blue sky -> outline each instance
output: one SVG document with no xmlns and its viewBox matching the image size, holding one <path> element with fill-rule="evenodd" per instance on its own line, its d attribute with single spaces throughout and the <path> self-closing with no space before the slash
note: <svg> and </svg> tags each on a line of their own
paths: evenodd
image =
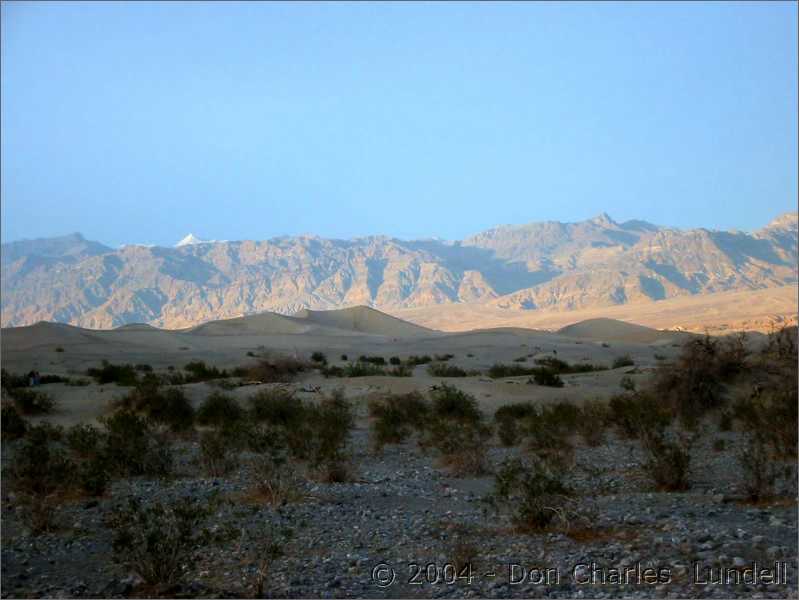
<svg viewBox="0 0 799 600">
<path fill-rule="evenodd" d="M 797 3 L 358 3 L 2 3 L 2 241 L 79 232 L 105 243 L 174 243 L 189 231 L 210 239 L 257 239 L 305 233 L 344 238 L 372 234 L 457 239 L 497 224 L 547 220 L 578 221 L 605 211 L 618 220 L 638 218 L 672 226 L 753 229 L 797 206 Z"/>
</svg>

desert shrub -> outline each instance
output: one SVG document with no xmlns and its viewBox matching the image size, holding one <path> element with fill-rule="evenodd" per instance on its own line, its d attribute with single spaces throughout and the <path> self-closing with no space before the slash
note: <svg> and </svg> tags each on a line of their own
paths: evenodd
<svg viewBox="0 0 799 600">
<path fill-rule="evenodd" d="M 40 436 L 30 434 L 15 453 L 12 461 L 4 472 L 5 479 L 17 493 L 19 497 L 21 510 L 20 516 L 34 534 L 52 530 L 57 525 L 56 518 L 62 495 L 72 483 L 75 465 L 62 450 L 53 446 Z"/>
<path fill-rule="evenodd" d="M 29 424 L 26 436 L 30 439 L 39 440 L 43 443 L 51 441 L 56 442 L 62 441 L 64 436 L 64 430 L 63 426 L 44 421 L 34 424 Z"/>
<path fill-rule="evenodd" d="M 340 359 L 340 360 L 345 362 L 348 361 L 348 355 L 346 354 L 341 354 Z"/>
<path fill-rule="evenodd" d="M 153 368 L 150 364 L 139 363 L 134 366 L 135 370 L 140 372 L 147 373 L 153 372 Z"/>
<path fill-rule="evenodd" d="M 647 457 L 644 466 L 645 471 L 652 479 L 658 488 L 667 491 L 681 491 L 689 489 L 690 485 L 691 441 L 685 438 L 669 438 L 663 430 L 654 429 L 646 432 L 641 438 L 643 448 Z"/>
<path fill-rule="evenodd" d="M 606 429 L 610 421 L 610 410 L 607 403 L 600 401 L 590 401 L 583 404 L 579 410 L 579 416 L 576 426 L 578 432 L 588 446 L 595 447 L 603 443 Z"/>
<path fill-rule="evenodd" d="M 94 378 L 97 383 L 101 384 L 116 383 L 122 386 L 132 386 L 136 384 L 138 380 L 138 376 L 134 366 L 129 364 L 115 365 L 104 359 L 99 368 L 89 368 L 86 373 L 90 377 Z"/>
<path fill-rule="evenodd" d="M 584 373 L 589 372 L 601 371 L 608 370 L 606 366 L 587 363 L 580 363 L 570 364 L 556 357 L 544 357 L 535 360 L 536 364 L 546 368 L 558 374 Z"/>
<path fill-rule="evenodd" d="M 432 414 L 434 418 L 461 421 L 480 422 L 484 417 L 478 407 L 477 400 L 471 395 L 453 386 L 447 384 L 433 385 L 429 393 L 432 403 Z"/>
<path fill-rule="evenodd" d="M 250 416 L 256 421 L 287 428 L 298 427 L 302 422 L 305 412 L 305 404 L 296 397 L 293 390 L 281 387 L 274 388 L 261 390 L 248 398 L 250 409 Z"/>
<path fill-rule="evenodd" d="M 148 420 L 132 411 L 122 409 L 100 420 L 106 431 L 102 451 L 111 472 L 123 476 L 135 476 L 144 475 L 162 477 L 169 475 L 172 468 L 172 453 L 167 440 L 162 436 L 154 432 Z"/>
<path fill-rule="evenodd" d="M 300 373 L 305 371 L 310 367 L 307 363 L 296 358 L 287 356 L 275 356 L 260 359 L 257 364 L 246 369 L 246 375 L 251 379 L 265 383 L 286 383 L 291 381 Z"/>
<path fill-rule="evenodd" d="M 188 363 L 184 366 L 184 370 L 188 373 L 186 380 L 188 383 L 208 381 L 222 378 L 226 378 L 231 375 L 224 369 L 221 370 L 216 367 L 206 365 L 204 361 L 200 360 L 196 360 Z"/>
<path fill-rule="evenodd" d="M 507 510 L 511 512 L 511 520 L 521 532 L 533 532 L 555 525 L 561 528 L 567 528 L 576 514 L 572 498 L 573 493 L 547 465 L 537 460 L 528 465 L 517 458 L 506 460 L 496 472 L 493 492 L 486 500 L 498 511 Z"/>
<path fill-rule="evenodd" d="M 147 584 L 168 584 L 177 582 L 182 578 L 184 565 L 192 563 L 195 553 L 200 552 L 213 540 L 213 535 L 204 524 L 214 511 L 208 503 L 193 498 L 182 498 L 171 503 L 153 502 L 146 504 L 134 497 L 128 497 L 127 503 L 116 506 L 106 520 L 106 526 L 113 532 L 112 545 L 115 558 L 139 575 Z"/>
<path fill-rule="evenodd" d="M 153 421 L 167 426 L 174 432 L 185 431 L 192 428 L 194 421 L 194 410 L 190 402 L 181 389 L 172 387 L 165 390 L 160 387 L 160 379 L 150 374 L 146 374 L 136 385 L 134 389 L 117 402 L 119 407 L 145 415 Z"/>
<path fill-rule="evenodd" d="M 536 369 L 533 375 L 533 381 L 538 385 L 550 387 L 563 387 L 564 383 L 558 374 L 547 368 L 539 368 L 541 369 Z"/>
<path fill-rule="evenodd" d="M 774 493 L 774 485 L 777 478 L 777 466 L 765 440 L 762 435 L 756 433 L 747 435 L 745 443 L 737 453 L 737 459 L 741 469 L 744 490 L 750 500 L 755 501 L 771 497 Z"/>
<path fill-rule="evenodd" d="M 167 425 L 173 432 L 185 431 L 191 429 L 194 423 L 195 413 L 193 407 L 183 391 L 177 388 L 170 388 L 160 393 L 161 403 L 158 405 L 150 408 L 149 415 L 156 423 Z"/>
<path fill-rule="evenodd" d="M 78 379 L 69 378 L 65 383 L 67 386 L 74 387 L 85 387 L 90 385 L 90 381 L 82 378 Z"/>
<path fill-rule="evenodd" d="M 238 466 L 238 449 L 235 445 L 230 443 L 229 435 L 225 431 L 213 430 L 203 432 L 200 439 L 200 463 L 208 475 L 215 477 L 219 477 L 227 474 Z"/>
<path fill-rule="evenodd" d="M 521 357 L 514 358 L 513 361 L 514 362 L 526 362 L 527 360 L 527 356 L 519 356 Z"/>
<path fill-rule="evenodd" d="M 619 394 L 612 397 L 609 402 L 609 422 L 614 426 L 621 437 L 629 439 L 639 438 L 645 431 L 663 429 L 671 422 L 672 414 L 667 407 L 659 403 L 648 393 L 638 392 L 637 393 Z"/>
<path fill-rule="evenodd" d="M 433 358 L 435 361 L 440 362 L 446 362 L 451 359 L 454 358 L 454 354 L 445 353 L 447 354 L 435 354 Z"/>
<path fill-rule="evenodd" d="M 424 425 L 423 445 L 433 447 L 440 453 L 442 463 L 449 468 L 455 476 L 479 475 L 487 471 L 485 452 L 486 443 L 491 434 L 491 428 L 485 424 L 483 416 L 474 397 L 450 385 L 442 384 L 432 387 L 429 393 L 431 400 L 431 409 Z"/>
<path fill-rule="evenodd" d="M 494 420 L 497 427 L 497 431 L 500 441 L 504 446 L 508 447 L 517 445 L 521 441 L 522 431 L 519 422 L 529 416 L 537 414 L 534 406 L 530 403 L 515 403 L 500 407 L 495 413 Z"/>
<path fill-rule="evenodd" d="M 731 431 L 733 426 L 733 416 L 731 412 L 727 410 L 723 410 L 719 415 L 718 423 L 718 427 L 719 431 L 726 432 Z"/>
<path fill-rule="evenodd" d="M 14 405 L 9 403 L 2 406 L 0 418 L 0 422 L 2 425 L 2 437 L 7 440 L 11 440 L 21 438 L 26 434 L 28 427 L 27 421 L 22 417 L 17 409 Z"/>
<path fill-rule="evenodd" d="M 630 376 L 626 375 L 621 378 L 620 383 L 620 387 L 624 390 L 630 392 L 634 392 L 636 389 L 636 385 L 634 380 Z"/>
<path fill-rule="evenodd" d="M 359 361 L 355 363 L 350 363 L 343 369 L 343 377 L 359 377 L 384 375 L 385 373 L 384 369 L 373 363 L 363 361 Z"/>
<path fill-rule="evenodd" d="M 222 426 L 226 424 L 235 422 L 245 417 L 243 409 L 233 397 L 219 392 L 212 392 L 201 404 L 196 412 L 196 420 L 200 425 L 211 426 Z"/>
<path fill-rule="evenodd" d="M 311 354 L 311 362 L 324 366 L 328 363 L 326 355 L 320 351 L 316 351 Z"/>
<path fill-rule="evenodd" d="M 337 465 L 343 463 L 346 458 L 346 447 L 354 422 L 354 418 L 351 406 L 344 396 L 343 390 L 336 390 L 330 396 L 326 397 L 317 405 L 309 405 L 307 413 L 307 420 L 311 429 L 308 440 L 307 457 L 312 468 L 319 469 L 330 469 L 331 465 Z"/>
<path fill-rule="evenodd" d="M 40 376 L 39 380 L 39 384 L 43 385 L 45 384 L 62 383 L 68 383 L 70 378 L 52 374 L 47 374 Z"/>
<path fill-rule="evenodd" d="M 709 411 L 721 407 L 724 401 L 724 383 L 746 368 L 745 360 L 746 356 L 745 348 L 739 346 L 735 338 L 721 342 L 709 336 L 692 340 L 683 345 L 680 355 L 674 363 L 661 363 L 656 372 L 653 387 L 656 393 L 668 403 L 686 426 L 693 427 L 703 415 Z"/>
<path fill-rule="evenodd" d="M 279 506 L 298 500 L 302 497 L 302 484 L 293 467 L 284 454 L 277 452 L 270 452 L 258 456 L 253 464 L 254 488 L 255 493 L 268 504 Z"/>
<path fill-rule="evenodd" d="M 412 368 L 406 365 L 400 365 L 386 370 L 384 374 L 395 377 L 409 377 L 413 376 L 413 372 Z"/>
<path fill-rule="evenodd" d="M 76 483 L 83 492 L 91 496 L 100 496 L 104 495 L 111 480 L 111 474 L 104 454 L 95 454 L 88 457 L 84 460 L 78 463 L 75 478 Z"/>
<path fill-rule="evenodd" d="M 402 443 L 410 436 L 414 429 L 421 429 L 424 424 L 424 420 L 431 408 L 420 393 L 415 391 L 405 394 L 391 394 L 369 402 L 369 414 L 373 418 L 372 431 L 372 441 L 375 448 L 379 451 L 384 445 Z"/>
<path fill-rule="evenodd" d="M 9 391 L 9 394 L 20 413 L 24 415 L 38 415 L 52 413 L 56 406 L 56 402 L 50 395 L 42 392 L 35 391 L 29 388 L 14 388 Z"/>
<path fill-rule="evenodd" d="M 333 377 L 345 377 L 345 370 L 341 367 L 334 365 L 329 366 L 323 367 L 320 371 L 322 375 L 326 378 Z"/>
<path fill-rule="evenodd" d="M 797 450 L 797 422 L 799 418 L 799 404 L 797 400 L 797 381 L 794 368 L 758 391 L 755 395 L 745 399 L 739 398 L 733 405 L 732 414 L 736 420 L 740 422 L 743 429 L 755 433 L 768 445 L 775 456 L 780 458 L 795 457 Z"/>
<path fill-rule="evenodd" d="M 88 457 L 97 454 L 101 449 L 103 441 L 103 434 L 100 429 L 90 424 L 77 424 L 68 429 L 65 436 L 67 447 L 78 456 L 83 457 Z"/>
<path fill-rule="evenodd" d="M 430 363 L 433 359 L 428 355 L 423 355 L 419 356 L 415 355 L 410 355 L 405 363 L 412 367 Z"/>
<path fill-rule="evenodd" d="M 629 356 L 631 355 L 625 355 L 619 356 L 614 359 L 612 366 L 613 369 L 616 369 L 626 367 L 634 366 L 635 364 L 634 360 Z"/>
<path fill-rule="evenodd" d="M 795 362 L 797 355 L 797 326 L 788 327 L 784 326 L 778 329 L 773 327 L 769 334 L 767 344 L 762 353 L 783 362 Z"/>
<path fill-rule="evenodd" d="M 713 445 L 712 446 L 714 451 L 719 452 L 720 452 L 724 451 L 726 447 L 726 443 L 725 439 L 721 438 L 718 438 L 713 441 Z"/>
<path fill-rule="evenodd" d="M 389 364 L 396 366 L 401 365 L 402 363 L 401 359 L 397 356 L 393 356 L 389 358 Z"/>
<path fill-rule="evenodd" d="M 427 368 L 427 373 L 432 376 L 437 377 L 465 377 L 469 374 L 463 369 L 454 365 L 450 365 L 445 363 L 438 362 L 429 364 Z"/>
<path fill-rule="evenodd" d="M 533 367 L 525 367 L 517 364 L 515 365 L 509 365 L 501 363 L 495 363 L 488 369 L 488 377 L 495 379 L 520 376 L 529 376 L 536 372 L 537 369 Z"/>
<path fill-rule="evenodd" d="M 29 381 L 27 377 L 23 375 L 14 374 L 9 372 L 5 369 L 0 369 L 0 385 L 2 389 L 9 390 L 16 388 L 28 387 Z"/>
<path fill-rule="evenodd" d="M 374 356 L 360 355 L 357 362 L 362 363 L 368 363 L 380 366 L 386 365 L 386 362 L 383 356 Z"/>
</svg>

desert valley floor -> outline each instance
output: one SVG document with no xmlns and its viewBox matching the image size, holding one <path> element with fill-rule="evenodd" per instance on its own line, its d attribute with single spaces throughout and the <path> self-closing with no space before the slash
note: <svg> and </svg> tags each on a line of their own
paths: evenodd
<svg viewBox="0 0 799 600">
<path fill-rule="evenodd" d="M 772 494 L 753 500 L 748 493 L 738 454 L 748 433 L 741 423 L 719 427 L 720 413 L 707 413 L 692 429 L 688 481 L 675 492 L 662 489 L 652 477 L 653 464 L 639 438 L 622 435 L 616 426 L 592 423 L 589 410 L 577 413 L 575 427 L 546 448 L 557 459 L 557 480 L 571 491 L 557 521 L 533 530 L 515 527 L 513 501 L 500 510 L 485 500 L 496 492 L 497 475 L 505 458 L 522 457 L 526 460 L 538 452 L 521 442 L 505 443 L 495 430 L 484 437 L 484 467 L 474 474 L 462 473 L 443 460 L 435 439 L 419 444 L 422 435 L 413 426 L 400 443 L 375 444 L 375 405 L 388 396 L 403 397 L 417 390 L 425 401 L 450 385 L 474 398 L 485 423 L 498 425 L 498 408 L 529 402 L 538 409 L 565 403 L 581 406 L 646 388 L 659 367 L 678 361 L 684 344 L 698 338 L 688 333 L 661 331 L 610 319 L 593 319 L 553 332 L 508 327 L 444 334 L 364 308 L 300 313 L 292 318 L 271 313 L 215 322 L 180 331 L 130 325 L 102 332 L 52 323 L 2 329 L 2 369 L 26 377 L 31 370 L 62 379 L 35 387 L 57 402 L 52 413 L 28 417 L 28 427 L 41 421 L 65 428 L 102 422 L 134 387 L 100 382 L 86 374 L 104 361 L 140 366 L 137 378 L 147 373 L 165 377 L 163 388 L 179 388 L 196 411 L 214 394 L 232 397 L 244 409 L 252 396 L 280 388 L 297 402 L 314 405 L 340 391 L 352 408 L 354 423 L 341 454 L 346 459 L 346 477 L 319 478 L 306 472 L 305 462 L 295 461 L 296 489 L 289 501 L 269 502 L 252 490 L 259 476 L 259 453 L 244 447 L 228 457 L 231 466 L 223 472 L 205 468 L 200 439 L 212 427 L 168 434 L 173 466 L 168 477 L 115 476 L 101 495 L 66 492 L 53 512 L 53 526 L 34 532 L 27 511 L 32 510 L 13 486 L 14 462 L 27 437 L 12 441 L 3 432 L 2 597 L 191 596 L 246 597 L 797 597 L 796 458 L 776 463 Z M 145 578 L 115 549 L 109 514 L 131 496 L 144 502 L 168 504 L 184 497 L 208 501 L 213 508 L 205 523 L 215 533 L 225 529 L 234 532 L 221 540 L 196 548 L 179 565 L 179 574 L 160 586 Z M 245 370 L 265 358 L 288 357 L 309 366 L 285 383 L 257 383 Z M 603 369 L 562 368 L 561 388 L 535 382 L 529 373 L 492 373 L 492 365 L 600 365 Z M 408 376 L 347 376 L 359 357 L 382 357 L 409 370 Z M 193 382 L 167 382 L 191 361 L 242 374 Z M 788 580 L 715 582 L 731 569 L 776 569 Z M 747 398 L 762 384 L 746 376 L 722 383 L 725 396 Z M 767 343 L 767 336 L 753 333 L 745 342 L 754 356 Z M 431 363 L 463 370 L 462 377 L 432 374 Z M 69 434 L 48 432 L 58 445 L 68 447 Z M 409 357 L 432 356 L 432 363 L 409 362 Z M 4 405 L 14 403 L 4 381 Z M 327 368 L 312 353 L 324 353 Z"/>
</svg>

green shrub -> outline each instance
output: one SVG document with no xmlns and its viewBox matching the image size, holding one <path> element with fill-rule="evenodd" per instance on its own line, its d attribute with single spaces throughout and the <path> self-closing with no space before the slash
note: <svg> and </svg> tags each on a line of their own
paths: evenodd
<svg viewBox="0 0 799 600">
<path fill-rule="evenodd" d="M 379 451 L 384 445 L 401 443 L 409 437 L 414 429 L 419 430 L 424 426 L 424 420 L 430 411 L 430 406 L 419 392 L 414 391 L 406 394 L 391 394 L 369 402 L 369 414 L 374 420 L 372 426 L 372 439 L 374 447 Z"/>
<path fill-rule="evenodd" d="M 222 426 L 229 423 L 233 423 L 245 417 L 244 411 L 235 399 L 228 395 L 218 392 L 212 392 L 201 404 L 196 412 L 196 420 L 200 425 L 211 426 Z"/>
<path fill-rule="evenodd" d="M 642 444 L 647 457 L 644 467 L 646 472 L 653 480 L 659 489 L 670 491 L 681 491 L 689 489 L 690 485 L 689 479 L 691 456 L 690 452 L 691 444 L 687 439 L 669 439 L 663 431 L 653 430 L 642 436 Z"/>
<path fill-rule="evenodd" d="M 343 376 L 352 378 L 354 377 L 375 376 L 384 375 L 386 370 L 369 362 L 360 361 L 355 363 L 350 363 L 343 369 Z"/>
<path fill-rule="evenodd" d="M 431 387 L 429 394 L 432 401 L 432 413 L 434 418 L 462 421 L 480 422 L 484 417 L 478 407 L 477 400 L 471 395 L 453 386 L 443 383 Z"/>
<path fill-rule="evenodd" d="M 11 440 L 21 438 L 26 434 L 28 427 L 27 421 L 20 415 L 16 407 L 12 404 L 3 404 L 0 420 L 2 424 L 2 437 L 7 440 Z"/>
<path fill-rule="evenodd" d="M 522 435 L 522 429 L 519 422 L 538 414 L 534 406 L 529 403 L 516 403 L 503 406 L 496 411 L 494 417 L 500 441 L 504 446 L 509 447 L 517 445 L 521 441 Z"/>
<path fill-rule="evenodd" d="M 102 452 L 111 471 L 122 476 L 135 476 L 144 475 L 162 477 L 169 475 L 172 468 L 172 453 L 167 441 L 164 437 L 155 433 L 147 419 L 129 410 L 122 409 L 100 420 L 106 431 Z"/>
<path fill-rule="evenodd" d="M 558 374 L 546 368 L 540 368 L 542 369 L 537 369 L 533 375 L 533 381 L 538 385 L 550 387 L 563 387 L 564 383 Z"/>
<path fill-rule="evenodd" d="M 428 355 L 416 356 L 418 355 L 410 355 L 405 363 L 412 367 L 416 366 L 430 363 L 433 359 Z"/>
<path fill-rule="evenodd" d="M 756 433 L 747 435 L 746 441 L 737 454 L 737 459 L 741 468 L 744 490 L 750 500 L 755 501 L 770 498 L 774 493 L 774 485 L 777 478 L 777 465 L 772 454 L 769 450 L 767 443 L 763 436 Z"/>
<path fill-rule="evenodd" d="M 432 363 L 428 365 L 427 370 L 428 374 L 435 377 L 465 377 L 469 375 L 465 370 L 456 366 L 438 362 L 440 363 Z"/>
<path fill-rule="evenodd" d="M 609 406 L 605 402 L 599 401 L 590 401 L 583 404 L 580 408 L 580 413 L 577 423 L 577 430 L 588 446 L 595 447 L 603 443 L 605 435 L 605 431 L 610 422 L 611 418 Z"/>
<path fill-rule="evenodd" d="M 255 481 L 254 489 L 258 496 L 270 505 L 279 506 L 298 500 L 302 497 L 302 484 L 293 467 L 282 453 L 271 452 L 263 454 L 257 457 L 253 466 L 253 473 Z"/>
<path fill-rule="evenodd" d="M 168 426 L 174 432 L 185 431 L 192 428 L 194 421 L 194 409 L 182 390 L 174 387 L 165 390 L 160 387 L 160 379 L 150 374 L 146 374 L 128 394 L 118 401 L 118 406 L 145 415 L 154 422 Z"/>
<path fill-rule="evenodd" d="M 535 360 L 536 364 L 546 368 L 558 374 L 583 373 L 608 370 L 606 366 L 587 363 L 570 364 L 562 360 L 555 357 L 544 357 Z"/>
<path fill-rule="evenodd" d="M 0 386 L 2 389 L 9 390 L 16 388 L 28 387 L 29 381 L 26 376 L 11 373 L 4 369 L 0 369 Z"/>
<path fill-rule="evenodd" d="M 244 369 L 244 374 L 250 379 L 264 383 L 286 383 L 294 380 L 299 373 L 306 371 L 310 367 L 307 363 L 296 358 L 285 356 L 275 356 L 271 357 L 261 358 L 256 365 Z"/>
<path fill-rule="evenodd" d="M 117 365 L 113 364 L 106 360 L 103 360 L 100 368 L 88 368 L 87 375 L 95 379 L 97 383 L 101 384 L 116 383 L 122 386 L 132 386 L 136 384 L 138 380 L 138 376 L 134 366 L 129 364 Z"/>
<path fill-rule="evenodd" d="M 401 360 L 398 356 L 393 356 L 389 358 L 389 364 L 396 366 L 398 366 L 402 364 Z"/>
<path fill-rule="evenodd" d="M 400 365 L 386 370 L 385 373 L 386 375 L 396 377 L 409 377 L 413 376 L 413 372 L 412 368 L 406 365 Z"/>
<path fill-rule="evenodd" d="M 528 367 L 524 367 L 520 365 L 510 365 L 499 363 L 495 363 L 488 369 L 488 375 L 490 378 L 497 379 L 509 377 L 524 376 L 529 376 L 536 372 L 539 369 Z"/>
<path fill-rule="evenodd" d="M 87 457 L 96 454 L 101 448 L 103 441 L 103 434 L 98 428 L 90 424 L 77 424 L 68 429 L 66 433 L 66 443 L 69 449 L 80 457 Z"/>
<path fill-rule="evenodd" d="M 56 402 L 50 395 L 42 392 L 35 391 L 29 388 L 14 388 L 9 391 L 9 394 L 13 400 L 19 412 L 25 415 L 38 415 L 52 413 L 56 406 Z"/>
<path fill-rule="evenodd" d="M 328 362 L 325 353 L 318 351 L 314 351 L 311 356 L 311 362 L 321 365 L 327 365 Z"/>
<path fill-rule="evenodd" d="M 295 396 L 293 390 L 281 387 L 261 390 L 248 398 L 251 418 L 259 422 L 265 422 L 271 425 L 289 428 L 300 426 L 305 415 L 305 404 Z"/>
<path fill-rule="evenodd" d="M 440 362 L 446 362 L 451 359 L 454 358 L 454 354 L 450 354 L 446 353 L 448 354 L 435 354 L 433 358 L 435 361 Z"/>
<path fill-rule="evenodd" d="M 626 375 L 621 378 L 620 383 L 620 387 L 624 390 L 629 392 L 633 392 L 636 390 L 636 386 L 635 382 L 632 378 Z"/>
<path fill-rule="evenodd" d="M 151 365 L 147 364 L 139 363 L 134 366 L 134 369 L 139 372 L 148 373 L 153 372 L 153 368 Z"/>
<path fill-rule="evenodd" d="M 609 422 L 614 425 L 621 437 L 629 439 L 639 438 L 644 433 L 649 430 L 656 430 L 665 428 L 672 421 L 672 415 L 668 408 L 658 402 L 648 393 L 639 392 L 627 394 L 619 394 L 612 397 L 609 402 Z"/>
<path fill-rule="evenodd" d="M 543 462 L 535 461 L 528 465 L 517 459 L 507 459 L 496 473 L 493 494 L 486 500 L 499 511 L 506 510 L 511 511 L 511 520 L 521 532 L 531 532 L 538 531 L 556 524 L 562 528 L 567 528 L 571 519 L 576 513 L 573 507 L 572 492 Z"/>
<path fill-rule="evenodd" d="M 127 502 L 114 508 L 106 521 L 106 525 L 112 532 L 112 545 L 115 558 L 140 576 L 147 584 L 172 584 L 183 578 L 183 566 L 193 563 L 194 554 L 202 552 L 213 539 L 213 535 L 205 524 L 214 511 L 210 505 L 197 499 L 183 498 L 168 504 L 154 501 L 144 505 L 138 498 L 130 497 Z"/>
<path fill-rule="evenodd" d="M 626 367 L 634 366 L 635 364 L 634 360 L 628 355 L 623 355 L 615 358 L 613 362 L 612 368 L 615 369 Z"/>
<path fill-rule="evenodd" d="M 200 461 L 207 474 L 214 477 L 219 477 L 227 474 L 238 466 L 238 449 L 235 445 L 230 443 L 229 435 L 225 432 L 217 430 L 203 432 L 200 439 Z"/>
<path fill-rule="evenodd" d="M 311 434 L 308 439 L 308 459 L 312 468 L 328 468 L 333 464 L 339 464 L 346 459 L 346 448 L 351 431 L 354 425 L 354 418 L 351 406 L 344 396 L 343 390 L 335 390 L 333 394 L 325 398 L 317 405 L 309 405 L 307 412 L 307 421 L 311 428 Z"/>
<path fill-rule="evenodd" d="M 188 383 L 201 382 L 230 377 L 230 375 L 225 369 L 221 370 L 216 367 L 206 365 L 204 361 L 200 360 L 196 360 L 188 363 L 184 366 L 184 370 L 188 373 L 186 380 Z"/>
<path fill-rule="evenodd" d="M 381 356 L 372 356 L 360 355 L 357 362 L 362 363 L 368 363 L 380 366 L 386 365 L 386 360 Z"/>
</svg>

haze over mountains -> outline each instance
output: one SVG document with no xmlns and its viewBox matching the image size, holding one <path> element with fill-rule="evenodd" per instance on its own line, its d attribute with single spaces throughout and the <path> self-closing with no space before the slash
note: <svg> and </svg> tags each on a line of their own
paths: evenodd
<svg viewBox="0 0 799 600">
<path fill-rule="evenodd" d="M 17 326 L 48 320 L 95 328 L 109 328 L 136 322 L 177 329 L 207 321 L 266 311 L 290 314 L 303 309 L 327 309 L 357 305 L 393 310 L 465 303 L 522 311 L 598 308 L 720 292 L 754 290 L 797 283 L 797 214 L 788 212 L 754 233 L 664 228 L 642 221 L 616 222 L 606 214 L 578 223 L 547 222 L 497 227 L 454 243 L 437 240 L 407 241 L 381 236 L 342 241 L 313 236 L 283 237 L 262 241 L 203 242 L 191 235 L 176 247 L 125 246 L 116 250 L 75 234 L 54 238 L 2 244 L 2 326 Z"/>
</svg>

